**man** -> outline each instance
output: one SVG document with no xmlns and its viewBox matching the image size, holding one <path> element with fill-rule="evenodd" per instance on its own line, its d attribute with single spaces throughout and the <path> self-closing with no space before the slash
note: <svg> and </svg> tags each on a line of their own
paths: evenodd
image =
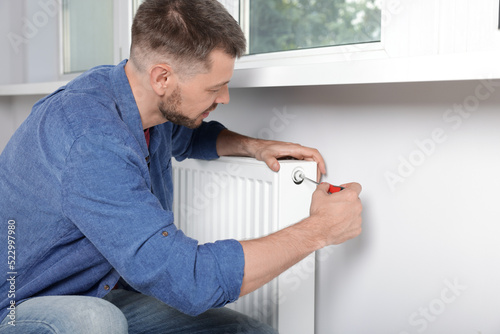
<svg viewBox="0 0 500 334">
<path fill-rule="evenodd" d="M 233 73 L 234 62 L 245 50 L 245 41 L 239 26 L 216 0 L 146 0 L 139 8 L 133 23 L 130 60 L 115 66 L 103 66 L 92 69 L 37 103 L 27 119 L 16 132 L 0 156 L 0 212 L 4 230 L 2 234 L 3 245 L 11 244 L 12 258 L 2 266 L 9 279 L 1 284 L 0 333 L 121 333 L 273 333 L 272 329 L 222 306 L 260 287 L 315 250 L 353 238 L 361 232 L 361 206 L 358 196 L 361 189 L 358 184 L 348 184 L 343 192 L 329 195 L 325 184 L 319 186 L 313 196 L 310 217 L 286 229 L 259 239 L 246 241 L 226 240 L 200 245 L 175 227 L 171 206 L 172 202 L 171 157 L 213 159 L 225 155 L 244 155 L 264 161 L 276 172 L 279 168 L 277 158 L 285 156 L 317 161 L 320 173 L 325 173 L 324 161 L 317 150 L 294 144 L 253 139 L 231 132 L 218 123 L 202 121 L 220 104 L 229 103 L 228 84 Z"/>
</svg>

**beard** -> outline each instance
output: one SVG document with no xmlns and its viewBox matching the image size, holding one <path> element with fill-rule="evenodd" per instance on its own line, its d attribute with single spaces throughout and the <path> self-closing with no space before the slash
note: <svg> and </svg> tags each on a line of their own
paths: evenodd
<svg viewBox="0 0 500 334">
<path fill-rule="evenodd" d="M 161 101 L 158 107 L 163 116 L 166 120 L 178 125 L 184 126 L 193 129 L 198 128 L 203 123 L 203 118 L 199 118 L 203 113 L 213 111 L 217 107 L 217 103 L 214 103 L 211 107 L 204 111 L 197 117 L 193 119 L 181 114 L 180 109 L 181 104 L 182 100 L 180 87 L 177 87 L 172 93 L 166 102 Z"/>
</svg>

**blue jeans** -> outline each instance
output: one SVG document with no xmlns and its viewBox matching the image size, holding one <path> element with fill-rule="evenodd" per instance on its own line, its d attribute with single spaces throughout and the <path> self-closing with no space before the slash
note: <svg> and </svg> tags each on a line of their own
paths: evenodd
<svg viewBox="0 0 500 334">
<path fill-rule="evenodd" d="M 15 327 L 8 324 L 9 318 L 5 318 L 0 325 L 0 334 L 20 333 L 27 334 L 52 334 L 56 333 L 85 334 L 104 334 L 145 333 L 149 334 L 162 333 L 253 333 L 277 334 L 277 332 L 268 326 L 239 313 L 226 308 L 212 309 L 196 317 L 186 315 L 172 308 L 152 297 L 129 291 L 119 289 L 112 291 L 102 299 L 93 297 L 77 296 L 49 296 L 32 298 L 20 304 L 16 307 Z"/>
</svg>

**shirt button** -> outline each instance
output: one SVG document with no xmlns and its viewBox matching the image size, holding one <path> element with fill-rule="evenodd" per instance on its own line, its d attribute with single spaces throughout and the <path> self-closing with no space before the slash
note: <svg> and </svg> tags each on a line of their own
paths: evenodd
<svg viewBox="0 0 500 334">
<path fill-rule="evenodd" d="M 109 290 L 110 288 L 110 286 L 109 285 L 105 285 L 104 288 L 105 290 Z"/>
<path fill-rule="evenodd" d="M 170 234 L 166 231 L 163 231 L 162 234 L 165 238 L 166 237 Z"/>
</svg>

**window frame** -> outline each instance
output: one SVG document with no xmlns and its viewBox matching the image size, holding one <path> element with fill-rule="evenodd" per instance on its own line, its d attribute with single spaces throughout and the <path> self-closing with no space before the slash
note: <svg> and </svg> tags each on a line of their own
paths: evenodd
<svg viewBox="0 0 500 334">
<path fill-rule="evenodd" d="M 497 60 L 500 56 L 500 31 L 498 27 L 498 0 L 479 2 L 472 0 L 431 2 L 427 3 L 411 0 L 389 0 L 381 2 L 382 19 L 381 42 L 365 49 L 360 48 L 360 43 L 350 47 L 337 46 L 322 50 L 318 49 L 311 51 L 302 50 L 295 52 L 286 51 L 281 53 L 248 56 L 237 61 L 236 67 L 230 87 L 235 88 L 362 84 L 472 80 L 488 80 L 500 78 L 500 69 L 497 65 Z"/>
<path fill-rule="evenodd" d="M 292 50 L 246 55 L 237 60 L 235 66 L 235 74 L 229 86 L 234 88 L 241 87 L 280 86 L 301 85 L 299 81 L 290 78 L 298 73 L 302 76 L 307 76 L 306 72 L 311 70 L 318 71 L 330 64 L 337 63 L 351 63 L 355 60 L 383 59 L 388 58 L 384 43 L 387 27 L 382 20 L 380 41 L 320 47 L 297 50 Z M 248 38 L 250 29 L 248 16 L 250 0 L 241 0 L 239 18 L 242 29 Z M 313 76 L 303 81 L 304 85 L 325 84 L 324 79 L 316 80 Z M 387 8 L 386 1 L 382 1 L 381 5 L 382 19 Z M 338 83 L 334 79 L 325 83 Z M 274 73 L 279 77 L 273 78 Z"/>
<path fill-rule="evenodd" d="M 382 49 L 382 36 L 380 41 L 343 44 L 328 46 L 321 46 L 301 49 L 299 50 L 289 50 L 252 54 L 245 55 L 239 62 L 242 68 L 257 66 L 262 60 L 266 61 L 266 65 L 270 65 L 274 62 L 289 64 L 308 63 L 319 61 L 326 56 L 333 56 L 335 61 L 339 59 L 337 55 L 347 53 L 373 51 Z M 238 0 L 240 5 L 239 16 L 239 22 L 248 42 L 250 34 L 250 0 Z M 247 53 L 249 53 L 249 44 L 247 41 Z M 381 25 L 381 36 L 383 33 L 383 25 Z M 330 59 L 324 59 L 327 61 Z"/>
<path fill-rule="evenodd" d="M 382 22 L 380 42 L 336 46 L 310 49 L 286 51 L 244 56 L 236 61 L 234 74 L 230 84 L 230 88 L 328 85 L 343 84 L 363 84 L 397 82 L 412 82 L 491 79 L 500 77 L 500 68 L 496 66 L 500 53 L 500 31 L 497 26 L 498 22 L 498 3 L 493 1 L 476 3 L 472 0 L 463 0 L 470 4 L 468 11 L 453 2 L 438 2 L 425 5 L 412 0 L 381 1 Z M 133 0 L 125 1 L 115 0 L 115 56 L 116 62 L 129 57 L 130 31 L 133 15 Z M 59 81 L 67 81 L 73 79 L 79 73 L 62 75 L 62 45 L 60 45 L 60 68 Z M 468 22 L 455 31 L 451 28 L 462 22 Z M 58 42 L 62 44 L 62 29 Z M 62 28 L 62 22 L 58 25 Z"/>
<path fill-rule="evenodd" d="M 114 30 L 113 37 L 113 56 L 114 64 L 118 64 L 122 60 L 129 57 L 131 40 L 131 28 L 133 20 L 134 11 L 138 4 L 138 0 L 129 0 L 125 1 L 121 0 L 113 0 L 113 26 Z M 65 29 L 63 17 L 63 1 L 59 1 L 59 23 L 59 69 L 58 78 L 62 81 L 68 81 L 73 79 L 85 71 L 80 72 L 66 73 L 64 71 L 64 48 L 66 47 L 65 43 L 64 30 Z"/>
</svg>

